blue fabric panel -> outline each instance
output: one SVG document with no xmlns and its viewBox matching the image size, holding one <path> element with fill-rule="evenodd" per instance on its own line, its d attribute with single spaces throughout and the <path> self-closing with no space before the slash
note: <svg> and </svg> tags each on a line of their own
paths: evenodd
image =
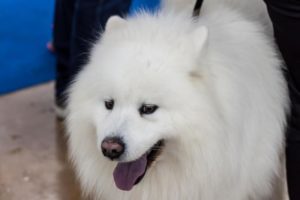
<svg viewBox="0 0 300 200">
<path fill-rule="evenodd" d="M 130 14 L 135 14 L 133 13 L 137 12 L 142 9 L 143 10 L 154 12 L 155 11 L 158 9 L 159 9 L 160 4 L 160 0 L 132 0 L 132 4 L 130 10 Z"/>
<path fill-rule="evenodd" d="M 46 48 L 46 43 L 51 39 L 51 28 L 54 4 L 54 0 L 32 0 L 28 1 L 20 0 L 1 0 L 0 3 L 0 94 L 2 94 L 43 82 L 53 79 L 55 74 L 55 61 L 54 57 Z"/>
</svg>

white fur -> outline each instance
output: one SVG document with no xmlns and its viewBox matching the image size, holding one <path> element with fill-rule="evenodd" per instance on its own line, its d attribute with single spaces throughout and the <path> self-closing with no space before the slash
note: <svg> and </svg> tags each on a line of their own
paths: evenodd
<svg viewBox="0 0 300 200">
<path fill-rule="evenodd" d="M 108 22 L 108 26 L 100 41 L 96 43 L 91 55 L 89 63 L 79 75 L 70 90 L 69 115 L 67 122 L 70 137 L 69 141 L 71 157 L 74 162 L 77 173 L 85 192 L 95 195 L 95 199 L 108 200 L 261 200 L 270 199 L 273 191 L 273 184 L 280 172 L 280 155 L 283 148 L 284 138 L 285 114 L 288 107 L 286 85 L 280 69 L 281 63 L 274 49 L 272 40 L 268 37 L 260 21 L 247 14 L 256 5 L 235 0 L 222 1 L 206 0 L 199 20 L 195 21 L 190 16 L 191 12 L 166 9 L 155 15 L 143 13 L 125 20 L 114 18 Z M 130 161 L 136 159 L 146 152 L 155 142 L 162 138 L 166 139 L 166 145 L 161 154 L 147 172 L 141 182 L 128 192 L 118 190 L 113 181 L 113 170 L 117 163 L 106 159 L 99 149 L 100 143 L 104 137 L 114 135 L 123 136 L 127 147 L 121 161 Z M 150 103 L 159 105 L 159 109 L 151 115 L 141 117 L 137 110 L 142 103 Z M 111 98 L 115 100 L 114 110 L 110 111 L 105 109 L 104 100 Z M 255 10 L 258 17 L 262 14 Z"/>
</svg>

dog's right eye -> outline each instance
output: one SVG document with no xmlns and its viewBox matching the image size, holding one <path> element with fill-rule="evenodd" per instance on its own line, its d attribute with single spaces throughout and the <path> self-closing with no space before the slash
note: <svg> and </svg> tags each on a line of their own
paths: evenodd
<svg viewBox="0 0 300 200">
<path fill-rule="evenodd" d="M 112 100 L 106 100 L 105 102 L 105 106 L 107 110 L 112 110 L 114 106 L 114 100 L 110 99 Z"/>
<path fill-rule="evenodd" d="M 157 105 L 147 104 L 143 104 L 139 109 L 139 111 L 141 115 L 146 115 L 144 114 L 148 115 L 154 113 L 158 108 L 158 106 Z"/>
</svg>

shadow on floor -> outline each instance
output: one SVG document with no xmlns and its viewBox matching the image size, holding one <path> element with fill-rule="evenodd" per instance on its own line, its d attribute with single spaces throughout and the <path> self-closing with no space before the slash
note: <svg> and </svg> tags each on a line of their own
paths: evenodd
<svg viewBox="0 0 300 200">
<path fill-rule="evenodd" d="M 68 200 L 66 199 L 75 200 L 84 200 L 84 198 L 79 198 L 82 196 L 80 190 L 79 184 L 75 177 L 75 174 L 68 157 L 67 138 L 65 134 L 65 130 L 63 122 L 57 118 L 56 123 L 56 134 L 57 154 L 57 158 L 63 167 L 62 168 L 57 174 L 58 184 L 59 182 L 58 193 L 61 200 Z"/>
</svg>

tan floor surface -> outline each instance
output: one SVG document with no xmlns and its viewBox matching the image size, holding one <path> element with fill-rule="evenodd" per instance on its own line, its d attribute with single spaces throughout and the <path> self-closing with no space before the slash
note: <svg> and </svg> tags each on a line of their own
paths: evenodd
<svg viewBox="0 0 300 200">
<path fill-rule="evenodd" d="M 4 96 L 0 96 L 0 200 L 79 200 L 80 193 L 70 166 L 67 161 L 65 139 L 61 122 L 56 120 L 53 108 L 53 82 L 43 85 Z"/>
</svg>

